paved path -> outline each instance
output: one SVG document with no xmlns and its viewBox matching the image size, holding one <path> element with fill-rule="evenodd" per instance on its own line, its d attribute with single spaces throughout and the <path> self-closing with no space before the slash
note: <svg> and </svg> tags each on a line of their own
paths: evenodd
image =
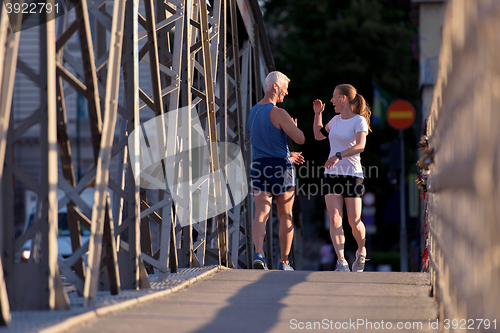
<svg viewBox="0 0 500 333">
<path fill-rule="evenodd" d="M 194 332 L 249 332 L 253 333 L 268 332 L 324 331 L 379 332 L 438 332 L 429 325 L 436 325 L 437 309 L 434 301 L 429 295 L 428 275 L 423 273 L 371 272 L 357 273 L 294 271 L 296 272 L 225 269 L 180 291 L 97 319 L 72 329 L 72 333 L 95 332 L 163 332 L 167 333 Z"/>
<path fill-rule="evenodd" d="M 149 275 L 149 280 L 151 288 L 136 290 L 121 290 L 120 294 L 116 295 L 111 295 L 109 291 L 99 291 L 96 296 L 95 303 L 93 306 L 83 307 L 84 299 L 76 293 L 76 289 L 68 283 L 65 287 L 68 293 L 69 299 L 71 306 L 71 310 L 39 311 L 11 311 L 12 319 L 10 325 L 0 327 L 0 333 L 59 333 L 68 331 L 69 329 L 85 322 L 91 321 L 107 314 L 114 312 L 173 293 L 177 292 L 202 279 L 216 272 L 223 268 L 217 266 L 207 266 L 195 268 L 182 268 L 176 273 L 169 274 L 167 281 L 161 280 L 158 274 Z"/>
</svg>

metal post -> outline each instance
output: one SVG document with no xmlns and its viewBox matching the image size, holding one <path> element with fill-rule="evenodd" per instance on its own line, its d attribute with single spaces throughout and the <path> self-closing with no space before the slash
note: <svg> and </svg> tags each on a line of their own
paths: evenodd
<svg viewBox="0 0 500 333">
<path fill-rule="evenodd" d="M 8 30 L 9 18 L 5 10 L 5 6 L 1 6 L 2 14 L 0 24 L 0 36 L 5 34 L 5 40 L 0 38 L 1 42 L 6 43 L 5 48 L 1 44 L 0 53 L 1 60 L 0 63 L 0 120 L 0 179 L 1 179 L 5 158 L 6 143 L 9 126 L 12 101 L 12 97 L 14 85 L 15 73 L 19 44 L 20 32 L 16 33 Z M 12 13 L 11 22 L 12 25 L 17 24 L 13 21 L 16 20 L 20 24 L 21 15 L 19 14 Z"/>
<path fill-rule="evenodd" d="M 59 75 L 56 76 L 57 90 L 57 129 L 59 153 L 61 162 L 62 173 L 65 179 L 72 187 L 76 187 L 74 168 L 71 159 L 71 147 L 67 127 L 67 113 L 65 99 L 63 78 Z M 74 253 L 82 246 L 81 242 L 80 225 L 79 217 L 76 204 L 72 201 L 67 203 L 67 218 L 70 235 L 72 249 Z M 84 277 L 84 265 L 81 257 L 73 267 L 66 266 L 67 263 L 59 262 L 60 269 L 65 275 L 76 287 L 78 292 L 82 292 L 83 281 Z M 79 121 L 80 105 L 79 101 L 84 98 L 78 93 L 77 116 L 77 150 L 78 171 L 79 173 L 80 149 L 79 145 L 80 127 Z M 67 30 L 68 20 L 69 16 L 67 14 L 59 26 L 59 36 L 63 35 Z M 56 62 L 63 67 L 64 48 L 62 47 L 57 50 Z M 80 3 L 77 10 L 77 16 L 81 16 L 82 6 Z"/>
<path fill-rule="evenodd" d="M 187 61 L 183 57 L 189 58 L 186 44 L 183 41 L 189 33 L 185 22 L 189 22 L 191 9 L 189 5 L 185 5 L 184 2 L 166 3 L 163 1 L 157 1 L 157 7 L 158 21 L 163 21 L 171 18 L 175 16 L 175 30 L 173 46 L 171 49 L 168 32 L 163 32 L 159 37 L 159 59 L 160 63 L 173 71 L 162 70 L 161 76 L 162 80 L 162 86 L 168 87 L 169 93 L 166 99 L 168 107 L 167 112 L 175 110 L 179 107 L 179 103 L 180 91 L 187 92 L 184 88 L 190 80 L 187 75 L 188 71 L 186 68 Z M 167 179 L 165 174 L 165 180 L 166 190 L 160 193 L 159 199 L 166 202 L 165 206 L 161 209 L 161 224 L 159 258 L 160 265 L 159 280 L 165 280 L 168 274 L 167 269 L 172 273 L 177 273 L 178 260 L 176 244 L 175 217 L 172 196 L 172 192 L 167 183 Z M 167 154 L 175 154 L 175 145 L 176 127 L 169 129 L 167 134 L 166 143 Z M 173 10 L 171 5 L 176 7 L 174 15 Z M 181 73 L 184 79 L 181 82 Z"/>
<path fill-rule="evenodd" d="M 229 182 L 227 170 L 228 160 L 228 142 L 230 139 L 228 135 L 228 95 L 227 72 L 227 43 L 226 8 L 226 0 L 221 0 L 217 2 L 220 6 L 218 12 L 214 13 L 214 17 L 220 13 L 219 23 L 220 21 L 219 40 L 219 61 L 220 61 L 217 79 L 219 90 L 219 100 L 218 104 L 219 108 L 218 112 L 217 121 L 219 125 L 220 141 L 220 146 L 219 157 L 222 161 L 224 173 L 221 180 L 222 192 L 222 200 L 224 205 L 227 205 L 229 198 L 226 185 Z M 224 225 L 225 242 L 227 249 L 227 266 L 234 269 L 233 259 L 230 255 L 229 246 L 229 234 L 230 212 L 226 211 L 222 215 L 225 222 Z M 211 44 L 212 50 L 217 48 L 217 45 Z M 237 251 L 235 257 L 237 261 Z M 234 211 L 236 207 L 231 208 Z"/>
<path fill-rule="evenodd" d="M 190 4 L 186 3 L 183 40 L 184 40 L 182 54 L 182 84 L 182 106 L 185 107 L 190 120 L 192 96 L 191 91 L 193 76 L 193 68 L 191 64 L 194 63 L 194 54 L 191 54 L 191 46 L 196 36 L 191 22 L 196 20 L 199 10 L 196 5 L 196 0 Z M 177 258 L 179 267 L 191 267 L 192 239 L 192 233 L 190 197 L 185 188 L 175 188 L 173 184 L 169 184 L 171 193 L 176 197 L 175 215 L 172 215 L 172 230 L 176 231 L 179 228 L 182 221 L 179 217 L 189 214 L 189 224 L 182 227 L 182 236 L 178 233 L 174 233 L 176 238 L 176 242 L 181 242 L 180 247 L 179 254 Z M 169 127 L 167 143 L 167 155 L 174 156 L 186 167 L 185 161 L 189 159 L 187 150 L 180 153 L 177 147 L 177 141 L 187 144 L 189 150 L 189 134 L 183 132 L 190 131 L 185 127 L 186 123 L 182 120 L 183 128 L 181 129 L 177 128 L 179 117 L 183 120 L 187 120 L 184 115 L 176 110 L 171 111 L 177 112 L 169 117 L 170 121 L 175 124 Z M 171 163 L 167 168 L 174 168 L 175 172 L 175 176 L 181 183 L 186 181 L 189 185 L 189 173 L 187 178 L 179 166 Z M 171 96 L 171 101 L 175 99 L 176 96 Z M 191 173 L 191 168 L 188 169 L 187 172 Z M 173 109 L 172 102 L 169 108 Z M 177 32 L 175 37 L 177 41 Z"/>
<path fill-rule="evenodd" d="M 86 276 L 84 294 L 85 299 L 84 304 L 86 306 L 93 303 L 96 297 L 101 258 L 101 254 L 103 238 L 104 224 L 106 223 L 111 234 L 108 238 L 109 244 L 113 251 L 108 252 L 110 264 L 108 264 L 108 269 L 113 269 L 113 272 L 108 272 L 110 276 L 114 275 L 115 279 L 114 284 L 110 287 L 115 289 L 113 293 L 119 292 L 119 288 L 120 282 L 118 276 L 118 268 L 116 256 L 116 244 L 114 244 L 113 226 L 112 221 L 106 221 L 105 214 L 110 214 L 109 203 L 108 183 L 109 175 L 109 165 L 111 157 L 111 149 L 116 122 L 118 102 L 118 94 L 123 36 L 124 21 L 125 13 L 125 0 L 119 0 L 114 3 L 112 27 L 111 31 L 108 66 L 108 72 L 106 84 L 105 108 L 103 126 L 102 137 L 97 164 L 97 168 L 94 201 L 94 207 L 92 213 L 92 221 L 91 228 L 92 234 L 89 241 L 89 265 Z"/>
<path fill-rule="evenodd" d="M 237 131 L 239 145 L 242 152 L 246 168 L 250 162 L 246 154 L 245 149 L 244 134 L 245 132 L 242 105 L 242 90 L 240 58 L 238 35 L 236 0 L 229 0 L 227 6 L 231 21 L 232 49 L 233 59 L 234 87 L 236 98 L 236 108 L 237 124 L 236 133 Z M 245 235 L 249 234 L 249 221 L 251 217 L 249 206 L 251 195 L 248 195 L 241 206 L 242 213 L 239 214 L 236 235 L 233 241 L 233 248 L 238 249 L 232 251 L 232 256 L 235 263 L 235 267 L 238 267 L 239 251 L 240 246 L 239 243 L 240 239 L 239 230 L 241 230 L 240 226 L 244 224 Z M 245 237 L 246 263 L 247 267 L 250 267 L 251 257 L 251 243 L 248 241 L 250 237 Z"/>
<path fill-rule="evenodd" d="M 245 148 L 244 152 L 245 156 L 247 175 L 250 174 L 250 169 L 252 158 L 252 154 L 249 135 L 247 128 L 247 119 L 249 111 L 251 107 L 252 85 L 252 78 L 250 65 L 251 61 L 251 47 L 249 41 L 244 42 L 241 63 L 241 89 L 242 111 L 246 109 L 246 112 L 242 112 L 241 120 L 243 125 L 242 128 L 245 134 L 243 143 Z M 247 211 L 245 215 L 245 240 L 247 263 L 247 268 L 251 267 L 253 255 L 253 248 L 251 228 L 254 214 L 253 197 L 253 193 L 250 193 L 247 197 Z"/>
<path fill-rule="evenodd" d="M 208 18 L 207 5 L 204 0 L 200 0 L 200 20 L 202 45 L 203 67 L 205 71 L 204 80 L 206 92 L 206 96 L 207 114 L 210 144 L 210 154 L 211 158 L 212 172 L 220 170 L 219 159 L 219 152 L 216 125 L 214 84 L 212 72 L 210 48 L 209 43 Z M 224 218 L 221 214 L 216 217 L 217 221 L 219 249 L 219 260 L 222 265 L 227 266 L 228 259 L 225 226 Z M 214 182 L 217 207 L 221 207 L 222 193 L 222 179 L 217 176 L 221 174 L 216 172 Z"/>
<path fill-rule="evenodd" d="M 48 270 L 49 276 L 48 287 L 50 291 L 48 302 L 50 309 L 69 309 L 69 300 L 63 288 L 57 262 L 58 253 L 57 242 L 58 218 L 57 190 L 58 178 L 57 143 L 57 120 L 56 81 L 56 47 L 55 14 L 52 12 L 46 14 L 47 23 L 45 25 L 46 50 L 47 62 L 45 75 L 47 79 L 46 92 L 47 96 L 46 105 L 47 119 L 42 118 L 42 133 L 47 134 L 47 156 L 41 157 L 46 161 L 47 171 L 46 169 L 47 181 L 43 180 L 42 183 L 47 185 L 47 219 L 48 225 L 47 236 L 43 241 L 47 240 L 47 244 L 42 244 L 42 248 L 47 257 Z M 44 121 L 46 121 L 46 130 L 43 125 Z M 53 7 L 55 3 L 51 0 Z"/>
<path fill-rule="evenodd" d="M 408 272 L 408 264 L 407 241 L 406 221 L 405 200 L 405 177 L 404 144 L 404 134 L 403 130 L 399 130 L 400 149 L 401 161 L 400 184 L 400 272 Z"/>
<path fill-rule="evenodd" d="M 3 178 L 3 169 L 4 165 L 7 134 L 9 127 L 13 87 L 20 33 L 14 33 L 8 29 L 9 19 L 6 12 L 5 6 L 2 6 L 0 20 L 0 120 L 0 186 Z M 0 257 L 0 325 L 7 325 L 11 322 L 10 306 L 4 276 L 3 264 Z M 4 254 L 3 229 L 3 225 L 0 225 L 0 250 Z M 3 217 L 3 200 L 0 200 L 0 217 Z M 20 25 L 21 14 L 11 17 L 12 20 L 17 20 Z M 14 21 L 10 23 L 14 26 L 16 24 Z M 0 189 L 0 197 L 1 195 L 1 187 Z"/>
</svg>

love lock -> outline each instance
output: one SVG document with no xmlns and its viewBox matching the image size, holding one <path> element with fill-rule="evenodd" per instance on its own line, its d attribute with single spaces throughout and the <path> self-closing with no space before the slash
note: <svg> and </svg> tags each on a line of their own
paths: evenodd
<svg viewBox="0 0 500 333">
<path fill-rule="evenodd" d="M 428 170 L 430 165 L 431 163 L 432 165 L 434 158 L 434 148 L 431 148 L 424 151 L 416 164 L 419 168 L 426 170 Z"/>
<path fill-rule="evenodd" d="M 423 135 L 420 140 L 420 144 L 423 149 L 427 149 L 429 145 L 428 141 L 428 137 L 425 135 Z"/>
<path fill-rule="evenodd" d="M 426 191 L 427 193 L 427 176 L 419 176 L 415 181 L 419 190 L 425 193 Z"/>
</svg>

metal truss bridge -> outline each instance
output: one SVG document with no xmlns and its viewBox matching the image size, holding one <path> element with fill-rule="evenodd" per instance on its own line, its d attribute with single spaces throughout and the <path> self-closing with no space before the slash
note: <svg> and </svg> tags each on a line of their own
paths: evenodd
<svg viewBox="0 0 500 333">
<path fill-rule="evenodd" d="M 251 105 L 262 97 L 264 75 L 275 69 L 257 0 L 101 0 L 66 3 L 66 16 L 52 11 L 29 17 L 12 10 L 14 2 L 5 0 L 0 17 L 0 244 L 0 322 L 7 326 L 11 320 L 11 311 L 68 309 L 72 306 L 63 283 L 73 285 L 87 307 L 94 306 L 99 289 L 115 296 L 125 291 L 151 288 L 151 273 L 163 281 L 183 270 L 207 267 L 249 268 L 252 257 L 251 231 L 252 203 L 245 180 L 251 158 L 245 120 Z M 427 274 L 438 309 L 439 320 L 500 319 L 500 209 L 500 164 L 499 135 L 500 76 L 499 55 L 500 7 L 497 1 L 482 0 L 472 1 L 448 1 L 433 100 L 426 123 L 425 151 L 418 165 L 422 168 L 421 189 L 426 192 L 421 211 L 425 214 Z M 31 226 L 18 233 L 17 193 L 22 190 L 35 194 Z M 61 209 L 66 215 L 72 254 L 64 258 L 58 256 L 58 229 Z M 372 284 L 404 278 L 371 273 L 355 276 L 358 283 Z M 248 272 L 249 280 L 273 283 L 276 272 Z M 220 283 L 240 277 L 244 270 L 224 270 Z M 291 284 L 313 281 L 301 272 L 294 272 Z M 21 145 L 37 147 L 26 156 L 20 156 Z M 93 204 L 86 203 L 83 193 L 92 187 Z M 88 162 L 83 173 L 78 159 L 86 153 Z M 85 131 L 83 142 L 75 142 L 75 132 Z M 267 239 L 266 252 L 273 253 L 272 238 Z M 16 99 L 16 88 L 30 93 Z M 52 8 L 63 8 L 63 4 L 48 0 Z M 326 280 L 348 283 L 336 275 Z M 410 287 L 401 282 L 401 294 Z M 313 289 L 323 285 L 320 277 Z M 483 326 L 476 331 L 490 331 Z"/>
</svg>

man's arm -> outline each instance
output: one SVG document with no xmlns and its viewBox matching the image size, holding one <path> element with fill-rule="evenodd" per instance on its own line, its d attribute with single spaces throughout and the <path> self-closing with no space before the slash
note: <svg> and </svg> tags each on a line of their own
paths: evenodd
<svg viewBox="0 0 500 333">
<path fill-rule="evenodd" d="M 292 119 L 288 113 L 284 110 L 275 106 L 271 111 L 271 120 L 275 126 L 282 129 L 292 140 L 298 144 L 304 144 L 305 140 L 305 137 L 303 133 L 297 126 L 297 121 Z"/>
</svg>

